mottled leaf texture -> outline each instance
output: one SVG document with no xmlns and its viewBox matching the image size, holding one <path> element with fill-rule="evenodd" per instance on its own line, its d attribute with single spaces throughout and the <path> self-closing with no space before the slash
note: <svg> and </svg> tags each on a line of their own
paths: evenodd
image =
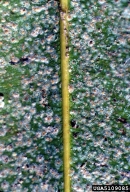
<svg viewBox="0 0 130 192">
<path fill-rule="evenodd" d="M 70 64 L 69 62 L 71 73 L 70 87 L 71 97 L 71 122 L 72 142 L 72 166 L 71 170 L 72 180 L 72 191 L 77 192 L 88 192 L 92 191 L 92 185 L 107 185 L 118 184 L 123 185 L 130 184 L 130 161 L 129 152 L 130 120 L 130 70 L 130 6 L 129 2 L 125 0 L 112 1 L 99 0 L 97 1 L 75 0 L 70 1 L 70 31 L 69 31 L 71 43 L 70 50 L 71 48 Z"/>
<path fill-rule="evenodd" d="M 39 192 L 44 191 L 54 192 L 59 190 L 63 191 L 62 151 L 61 122 L 61 108 L 60 73 L 60 52 L 59 19 L 58 2 L 54 1 L 38 0 L 14 0 L 4 1 L 0 1 L 0 16 L 1 20 L 0 25 L 0 191 L 7 192 Z"/>
<path fill-rule="evenodd" d="M 92 185 L 125 185 L 130 184 L 130 163 L 129 148 L 130 144 L 129 140 L 130 134 L 130 4 L 128 0 L 70 0 L 68 13 L 62 4 L 67 4 L 69 0 L 61 0 L 60 4 L 58 0 L 1 0 L 0 3 L 0 192 L 92 192 Z M 66 134 L 62 129 L 67 127 L 68 132 L 70 127 L 71 143 L 66 143 L 71 149 L 70 171 L 71 187 L 64 185 L 64 178 L 69 176 L 64 172 L 65 164 L 65 159 L 69 159 L 70 150 L 67 155 L 64 149 Z M 69 93 L 68 102 L 70 102 L 70 111 L 65 109 L 63 93 L 64 87 L 64 81 L 67 76 L 69 83 L 68 89 Z M 65 58 L 69 65 L 69 79 L 67 75 L 66 67 L 61 64 Z M 63 55 L 61 45 L 62 37 L 65 43 L 65 55 Z M 70 122 L 64 123 L 65 116 L 63 114 L 69 114 Z M 63 25 L 64 36 L 60 33 Z M 65 22 L 69 22 L 69 26 L 65 27 Z"/>
</svg>

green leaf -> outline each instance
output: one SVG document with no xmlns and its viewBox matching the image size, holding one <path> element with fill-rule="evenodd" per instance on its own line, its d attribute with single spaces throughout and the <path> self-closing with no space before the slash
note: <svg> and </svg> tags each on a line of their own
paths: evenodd
<svg viewBox="0 0 130 192">
<path fill-rule="evenodd" d="M 112 1 L 99 1 L 71 0 L 73 1 L 63 0 L 59 1 L 55 0 L 28 0 L 24 1 L 16 0 L 6 1 L 2 0 L 0 3 L 0 111 L 0 191 L 35 192 L 35 191 L 70 192 L 92 191 L 92 184 L 107 185 L 118 184 L 125 185 L 129 184 L 129 156 L 128 152 L 129 142 L 130 113 L 129 106 L 130 99 L 129 94 L 129 80 L 130 56 L 129 52 L 130 38 L 130 31 L 129 27 L 130 21 L 130 9 L 128 0 Z"/>
<path fill-rule="evenodd" d="M 72 174 L 71 178 L 72 182 L 72 191 L 92 191 L 92 184 L 99 185 L 107 184 L 110 185 L 114 183 L 123 184 L 129 184 L 129 174 L 126 173 L 129 171 L 128 160 L 128 150 L 129 130 L 130 126 L 129 121 L 130 112 L 129 107 L 129 74 L 128 69 L 130 64 L 129 43 L 129 28 L 130 16 L 128 13 L 130 9 L 127 1 L 114 1 L 102 1 L 70 1 L 70 9 L 73 10 L 70 14 L 70 28 L 71 50 L 75 50 L 70 52 L 70 63 L 71 73 L 74 74 L 70 80 L 70 86 L 73 87 L 73 91 L 70 96 L 72 98 L 70 112 L 72 115 L 71 121 L 75 121 L 76 126 L 71 126 L 72 138 L 72 165 L 71 170 Z M 77 56 L 77 59 L 73 58 L 73 54 Z M 127 154 L 125 159 L 123 158 L 123 154 Z"/>
<path fill-rule="evenodd" d="M 60 47 L 58 2 L 50 1 L 32 1 L 28 0 L 26 1 L 12 0 L 8 2 L 2 1 L 0 3 L 0 16 L 1 20 L 0 27 L 1 31 L 0 36 L 0 102 L 0 152 L 1 156 L 0 161 L 0 190 L 3 191 L 47 191 L 63 191 L 63 165 L 62 154 L 63 148 L 61 120 L 61 93 L 60 86 L 61 82 L 59 73 L 60 67 L 60 55 L 59 51 Z M 4 106 L 2 109 L 2 104 L 4 101 Z"/>
</svg>

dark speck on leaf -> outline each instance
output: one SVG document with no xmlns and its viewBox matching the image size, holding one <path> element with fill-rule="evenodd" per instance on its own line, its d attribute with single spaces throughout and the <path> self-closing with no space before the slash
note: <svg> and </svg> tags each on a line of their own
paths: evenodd
<svg viewBox="0 0 130 192">
<path fill-rule="evenodd" d="M 20 171 L 20 167 L 18 165 L 17 170 L 18 171 Z"/>
<path fill-rule="evenodd" d="M 18 63 L 16 62 L 10 61 L 9 63 L 12 65 L 16 65 Z"/>
<path fill-rule="evenodd" d="M 50 106 L 48 102 L 47 104 L 42 104 L 45 106 L 43 107 L 48 107 L 49 109 Z"/>
<path fill-rule="evenodd" d="M 116 102 L 116 99 L 114 97 L 113 101 Z"/>
<path fill-rule="evenodd" d="M 89 40 L 89 44 L 92 44 L 93 43 L 92 39 L 90 42 Z"/>
<path fill-rule="evenodd" d="M 72 97 L 72 101 L 76 100 L 74 99 L 76 98 Z"/>
<path fill-rule="evenodd" d="M 83 167 L 85 165 L 84 161 L 80 166 L 81 167 Z"/>
<path fill-rule="evenodd" d="M 20 58 L 20 62 L 28 62 L 29 60 L 27 57 L 25 58 Z"/>
<path fill-rule="evenodd" d="M 0 93 L 0 96 L 3 97 L 5 95 L 2 93 Z"/>
<path fill-rule="evenodd" d="M 122 135 L 126 135 L 126 132 L 123 128 L 122 133 Z"/>
<path fill-rule="evenodd" d="M 105 164 L 100 164 L 101 167 L 109 167 Z"/>
<path fill-rule="evenodd" d="M 107 138 L 105 136 L 104 141 L 107 141 Z"/>
<path fill-rule="evenodd" d="M 72 127 L 75 127 L 76 125 L 76 121 L 75 120 L 71 120 L 70 123 Z"/>
<path fill-rule="evenodd" d="M 29 166 L 30 165 L 26 164 L 26 167 L 29 168 Z"/>
<path fill-rule="evenodd" d="M 16 14 L 12 11 L 10 11 L 11 14 Z"/>
<path fill-rule="evenodd" d="M 34 87 L 34 83 L 30 83 L 29 86 L 30 84 L 30 88 Z"/>
<path fill-rule="evenodd" d="M 43 88 L 42 93 L 42 98 L 45 98 L 46 96 L 46 92 Z"/>
<path fill-rule="evenodd" d="M 78 123 L 74 120 L 71 120 L 70 123 L 70 125 L 74 128 L 78 128 L 80 126 L 76 124 Z"/>
<path fill-rule="evenodd" d="M 127 119 L 123 118 L 118 118 L 117 120 L 120 122 L 125 124 L 126 122 L 127 124 Z"/>
<path fill-rule="evenodd" d="M 78 134 L 79 133 L 75 132 L 73 134 L 74 138 L 77 138 Z"/>
</svg>

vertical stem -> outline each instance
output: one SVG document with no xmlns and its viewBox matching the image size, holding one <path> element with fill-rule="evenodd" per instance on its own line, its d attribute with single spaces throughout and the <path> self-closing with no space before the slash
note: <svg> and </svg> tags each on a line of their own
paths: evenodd
<svg viewBox="0 0 130 192">
<path fill-rule="evenodd" d="M 69 77 L 68 64 L 69 60 L 68 45 L 68 24 L 67 20 L 68 12 L 68 0 L 60 0 L 60 30 L 61 56 L 61 65 L 62 83 L 62 109 L 63 127 L 63 143 L 64 153 L 63 157 L 64 165 L 64 192 L 70 192 L 70 142 L 69 117 L 69 93 L 68 89 L 69 81 Z"/>
</svg>

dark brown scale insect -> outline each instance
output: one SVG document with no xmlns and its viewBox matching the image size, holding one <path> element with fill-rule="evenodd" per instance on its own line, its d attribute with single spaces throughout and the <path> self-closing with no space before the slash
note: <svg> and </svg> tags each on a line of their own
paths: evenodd
<svg viewBox="0 0 130 192">
<path fill-rule="evenodd" d="M 82 167 L 85 165 L 85 162 L 84 162 L 79 166 Z"/>
<path fill-rule="evenodd" d="M 127 119 L 125 118 L 118 118 L 117 120 L 120 122 L 125 124 L 126 122 L 127 124 Z"/>
<path fill-rule="evenodd" d="M 44 90 L 42 90 L 42 98 L 45 98 L 46 96 L 46 91 Z"/>
<path fill-rule="evenodd" d="M 122 135 L 126 135 L 126 132 L 123 128 L 122 133 Z"/>
<path fill-rule="evenodd" d="M 70 123 L 72 127 L 75 127 L 76 125 L 76 121 L 75 120 L 71 120 Z"/>
<path fill-rule="evenodd" d="M 51 106 L 47 103 L 44 103 L 43 101 L 42 106 L 45 107 L 49 108 Z"/>
<path fill-rule="evenodd" d="M 25 57 L 27 58 L 20 58 L 19 62 L 28 62 L 29 60 L 29 58 Z"/>
<path fill-rule="evenodd" d="M 29 164 L 26 164 L 26 167 L 29 168 Z"/>
<path fill-rule="evenodd" d="M 0 97 L 3 97 L 5 95 L 2 93 L 0 93 Z"/>
<path fill-rule="evenodd" d="M 107 141 L 107 138 L 105 136 L 104 141 Z"/>
<path fill-rule="evenodd" d="M 114 97 L 113 101 L 116 102 L 116 99 Z"/>
<path fill-rule="evenodd" d="M 8 62 L 12 65 L 16 65 L 18 62 L 9 61 L 11 62 Z"/>
<path fill-rule="evenodd" d="M 70 123 L 71 127 L 74 128 L 78 128 L 80 126 L 76 124 L 78 123 L 74 120 L 71 120 Z"/>
<path fill-rule="evenodd" d="M 100 164 L 101 167 L 108 167 L 108 165 L 104 164 Z"/>
<path fill-rule="evenodd" d="M 77 132 L 74 132 L 73 135 L 74 138 L 77 138 L 78 134 Z"/>
</svg>

